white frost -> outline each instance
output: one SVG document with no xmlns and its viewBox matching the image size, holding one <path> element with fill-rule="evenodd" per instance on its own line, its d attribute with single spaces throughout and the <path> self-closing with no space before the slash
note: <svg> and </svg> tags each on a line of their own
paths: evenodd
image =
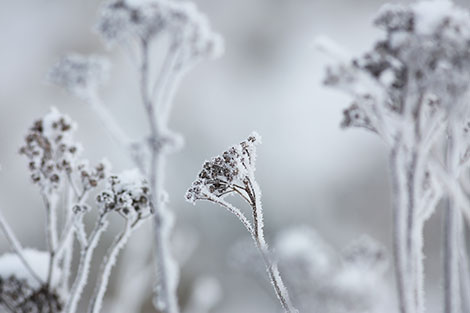
<svg viewBox="0 0 470 313">
<path fill-rule="evenodd" d="M 0 256 L 0 277 L 7 278 L 13 276 L 19 280 L 25 279 L 32 288 L 36 288 L 40 287 L 38 282 L 31 274 L 15 253 L 6 253 Z M 47 280 L 49 268 L 49 261 L 50 257 L 47 252 L 33 249 L 24 249 L 23 253 L 26 260 L 34 271 L 43 281 Z M 55 268 L 54 272 L 55 274 L 51 285 L 56 285 L 60 276 L 60 268 Z"/>
</svg>

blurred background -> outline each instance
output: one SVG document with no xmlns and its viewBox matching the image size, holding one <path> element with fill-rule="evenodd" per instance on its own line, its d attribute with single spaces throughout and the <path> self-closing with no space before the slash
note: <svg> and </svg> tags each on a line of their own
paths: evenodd
<svg viewBox="0 0 470 313">
<path fill-rule="evenodd" d="M 258 148 L 257 177 L 263 193 L 267 241 L 274 245 L 285 230 L 307 227 L 313 229 L 333 251 L 340 251 L 354 239 L 366 233 L 386 246 L 391 258 L 391 212 L 386 149 L 377 137 L 362 130 L 340 130 L 341 112 L 349 103 L 348 97 L 321 85 L 325 67 L 331 60 L 315 50 L 314 41 L 318 35 L 328 36 L 345 47 L 352 56 L 363 54 L 382 33 L 371 26 L 373 16 L 385 1 L 371 0 L 195 0 L 198 7 L 207 14 L 213 26 L 225 38 L 226 54 L 220 59 L 201 63 L 185 77 L 176 95 L 170 127 L 185 137 L 185 148 L 169 157 L 166 186 L 176 218 L 174 245 L 181 262 L 180 302 L 183 306 L 190 301 L 192 288 L 198 277 L 210 275 L 220 283 L 220 299 L 212 312 L 231 313 L 239 312 L 250 313 L 278 312 L 278 306 L 267 283 L 256 279 L 234 254 L 253 253 L 251 246 L 240 248 L 240 242 L 249 237 L 239 222 L 220 207 L 202 203 L 193 206 L 183 200 L 185 192 L 197 174 L 203 161 L 220 153 L 230 145 L 240 142 L 254 129 L 263 136 L 263 144 Z M 44 249 L 43 218 L 44 211 L 38 190 L 30 182 L 25 159 L 18 154 L 23 137 L 33 120 L 43 115 L 53 106 L 72 117 L 79 125 L 77 137 L 84 147 L 84 156 L 95 162 L 106 156 L 111 162 L 116 173 L 133 165 L 122 149 L 111 140 L 89 107 L 57 87 L 49 85 L 45 80 L 49 67 L 65 54 L 71 52 L 99 54 L 109 57 L 113 64 L 109 83 L 101 90 L 105 103 L 125 130 L 135 139 L 147 131 L 139 97 L 137 74 L 125 51 L 118 49 L 108 50 L 93 30 L 100 2 L 87 0 L 62 0 L 14 1 L 0 0 L 0 165 L 0 207 L 25 246 Z M 425 227 L 425 237 L 427 305 L 429 312 L 439 312 L 441 300 L 441 214 L 439 210 Z M 150 229 L 144 228 L 131 242 L 132 250 L 152 239 Z M 395 301 L 393 270 L 389 268 L 384 274 L 390 303 Z M 112 231 L 105 239 L 97 255 L 97 262 L 112 238 Z M 108 294 L 112 296 L 118 292 L 119 280 L 114 278 Z M 8 250 L 6 240 L 0 236 L 0 254 Z M 148 303 L 141 312 L 154 312 Z M 388 312 L 396 312 L 392 303 Z"/>
</svg>

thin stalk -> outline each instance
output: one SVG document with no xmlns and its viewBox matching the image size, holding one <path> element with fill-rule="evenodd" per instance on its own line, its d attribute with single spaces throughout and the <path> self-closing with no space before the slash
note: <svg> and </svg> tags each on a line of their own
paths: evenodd
<svg viewBox="0 0 470 313">
<path fill-rule="evenodd" d="M 460 255 L 459 254 L 459 241 L 461 217 L 456 200 L 449 195 L 445 205 L 444 220 L 444 311 L 447 313 L 458 313 L 461 307 L 460 300 L 459 264 Z M 446 157 L 447 169 L 451 177 L 455 178 L 455 166 L 454 162 L 455 152 L 455 148 L 454 135 L 452 131 L 452 127 L 449 127 L 449 134 L 447 142 L 447 152 Z"/>
<path fill-rule="evenodd" d="M 46 238 L 47 246 L 49 253 L 49 265 L 47 278 L 46 282 L 49 287 L 52 280 L 55 261 L 56 255 L 55 251 L 56 251 L 58 239 L 57 234 L 57 227 L 56 206 L 56 202 L 53 194 L 47 194 L 42 191 L 42 195 L 46 208 Z"/>
<path fill-rule="evenodd" d="M 462 312 L 470 312 L 470 276 L 469 261 L 467 252 L 465 230 L 465 225 L 461 218 L 460 225 L 460 231 L 459 244 L 460 248 L 459 269 L 460 286 L 461 296 Z"/>
<path fill-rule="evenodd" d="M 447 313 L 455 313 L 459 312 L 460 304 L 459 293 L 460 295 L 459 280 L 459 261 L 458 244 L 457 246 L 458 238 L 458 219 L 459 221 L 458 212 L 453 199 L 449 198 L 446 202 L 446 206 L 444 216 L 444 311 Z"/>
<path fill-rule="evenodd" d="M 260 225 L 256 228 L 254 228 L 249 221 L 241 211 L 228 202 L 215 196 L 209 196 L 207 200 L 219 204 L 237 217 L 245 227 L 253 239 L 256 247 L 261 255 L 267 271 L 270 280 L 276 295 L 286 313 L 296 313 L 299 311 L 293 306 L 289 297 L 287 289 L 284 284 L 278 270 L 276 263 L 272 261 L 269 255 L 269 248 L 264 238 L 264 231 L 259 220 L 254 220 L 255 224 Z M 258 199 L 258 209 L 262 211 L 261 203 Z M 252 205 L 253 212 L 258 211 Z M 255 215 L 256 219 L 259 216 Z"/>
<path fill-rule="evenodd" d="M 126 225 L 125 229 L 118 238 L 115 239 L 104 258 L 101 269 L 100 270 L 93 297 L 90 303 L 88 310 L 89 313 L 99 313 L 102 307 L 103 300 L 108 284 L 112 268 L 115 265 L 117 257 L 120 251 L 124 246 L 127 242 L 132 232 L 132 228 L 130 223 L 126 219 Z"/>
<path fill-rule="evenodd" d="M 160 136 L 161 122 L 160 117 L 155 115 L 155 108 L 149 95 L 149 45 L 146 40 L 142 40 L 141 45 L 142 54 L 141 75 L 140 84 L 142 100 L 147 114 L 151 135 L 151 147 L 150 170 L 149 177 L 151 192 L 151 198 L 154 209 L 153 217 L 154 223 L 155 254 L 156 268 L 158 279 L 158 299 L 161 304 L 159 308 L 165 313 L 179 313 L 176 292 L 176 281 L 170 281 L 169 273 L 173 263 L 170 253 L 168 244 L 169 221 L 167 220 L 165 204 L 163 198 L 164 167 L 165 157 L 162 152 L 159 144 Z M 178 270 L 174 269 L 175 273 Z"/>
<path fill-rule="evenodd" d="M 0 227 L 8 241 L 10 246 L 17 255 L 20 260 L 28 271 L 29 271 L 32 276 L 41 286 L 44 282 L 34 270 L 26 259 L 23 253 L 23 248 L 20 242 L 17 238 L 13 231 L 10 227 L 0 210 Z"/>
<path fill-rule="evenodd" d="M 103 232 L 106 229 L 107 223 L 105 219 L 107 213 L 101 213 L 101 214 L 88 241 L 84 243 L 84 237 L 78 241 L 81 243 L 81 255 L 78 269 L 74 283 L 73 283 L 69 298 L 65 306 L 64 313 L 75 313 L 82 293 L 88 279 L 93 253 Z"/>
<path fill-rule="evenodd" d="M 408 202 L 407 205 L 407 231 L 406 235 L 407 245 L 407 260 L 412 286 L 412 293 L 415 309 L 417 313 L 424 313 L 424 279 L 423 232 L 424 222 L 418 219 L 420 212 L 417 210 L 422 207 L 422 203 L 423 199 L 418 196 L 419 183 L 423 180 L 423 172 L 424 156 L 420 147 L 420 142 L 415 142 L 411 156 L 411 160 L 408 166 L 407 183 Z"/>
<path fill-rule="evenodd" d="M 253 233 L 257 248 L 262 256 L 265 266 L 278 299 L 285 312 L 290 313 L 299 312 L 292 304 L 287 289 L 284 284 L 280 275 L 277 265 L 270 256 L 269 247 L 265 240 L 264 231 L 263 210 L 261 200 L 261 191 L 254 177 L 254 173 L 251 171 L 249 180 L 248 178 L 250 188 L 249 193 L 252 198 L 252 208 L 254 228 L 254 233 Z"/>
<path fill-rule="evenodd" d="M 287 289 L 284 284 L 281 277 L 276 263 L 272 261 L 271 257 L 269 255 L 269 249 L 266 243 L 258 237 L 254 237 L 255 242 L 258 250 L 261 255 L 267 271 L 269 277 L 274 290 L 277 297 L 280 302 L 283 309 L 286 313 L 298 313 L 298 310 L 293 306 L 288 293 Z"/>
<path fill-rule="evenodd" d="M 405 225 L 407 224 L 406 215 L 406 208 L 404 204 L 404 195 L 405 193 L 402 187 L 404 183 L 404 179 L 400 173 L 401 169 L 400 165 L 401 159 L 401 140 L 397 140 L 392 148 L 389 160 L 390 164 L 391 183 L 392 187 L 393 211 L 393 228 L 394 234 L 393 238 L 394 258 L 396 279 L 399 307 L 401 313 L 413 313 L 409 289 L 410 286 L 409 281 L 410 277 L 407 275 L 406 266 L 407 261 L 406 244 L 406 232 Z"/>
</svg>

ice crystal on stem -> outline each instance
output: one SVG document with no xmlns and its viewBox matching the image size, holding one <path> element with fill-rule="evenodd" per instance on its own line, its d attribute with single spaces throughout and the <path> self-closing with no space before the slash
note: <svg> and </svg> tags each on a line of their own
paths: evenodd
<svg viewBox="0 0 470 313">
<path fill-rule="evenodd" d="M 264 238 L 263 221 L 263 211 L 261 201 L 261 192 L 255 178 L 256 145 L 261 142 L 261 138 L 258 134 L 254 132 L 244 141 L 237 145 L 232 146 L 220 156 L 215 157 L 210 161 L 205 162 L 201 171 L 196 179 L 186 193 L 186 200 L 194 204 L 199 200 L 206 200 L 217 204 L 225 208 L 239 219 L 251 235 L 266 267 L 267 272 L 276 294 L 285 312 L 298 312 L 292 304 L 286 287 L 285 287 L 278 270 L 277 264 L 273 259 L 267 243 Z M 251 223 L 241 210 L 224 199 L 229 194 L 237 194 L 249 204 L 252 209 L 253 218 Z"/>
<path fill-rule="evenodd" d="M 362 127 L 377 133 L 389 146 L 394 205 L 394 217 L 395 263 L 401 313 L 424 312 L 423 244 L 422 231 L 425 221 L 431 215 L 445 190 L 450 198 L 455 198 L 462 204 L 461 189 L 458 182 L 459 175 L 466 166 L 468 143 L 462 133 L 468 118 L 468 103 L 470 72 L 470 13 L 447 0 L 417 1 L 409 6 L 397 5 L 385 5 L 375 19 L 375 25 L 386 31 L 384 38 L 378 41 L 368 53 L 348 64 L 341 60 L 340 64 L 327 70 L 326 84 L 348 92 L 353 98 L 353 105 L 344 111 L 343 127 Z M 446 231 L 445 302 L 446 312 L 454 312 L 459 305 L 457 245 L 460 213 L 450 201 Z M 464 202 L 461 209 L 469 217 L 469 206 Z M 445 160 L 445 166 L 439 163 L 441 159 Z"/>
</svg>

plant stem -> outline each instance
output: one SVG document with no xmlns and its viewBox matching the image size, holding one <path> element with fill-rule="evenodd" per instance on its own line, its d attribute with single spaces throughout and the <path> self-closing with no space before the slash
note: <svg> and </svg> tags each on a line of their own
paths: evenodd
<svg viewBox="0 0 470 313">
<path fill-rule="evenodd" d="M 403 176 L 399 174 L 402 169 L 400 166 L 402 154 L 401 140 L 399 138 L 392 148 L 390 156 L 390 170 L 392 186 L 393 212 L 394 240 L 393 244 L 394 250 L 394 258 L 397 289 L 400 312 L 403 313 L 409 313 L 413 312 L 410 296 L 411 296 L 410 289 L 409 276 L 407 272 L 406 231 L 405 226 L 407 223 L 406 208 L 404 198 L 404 193 L 403 186 L 405 182 Z"/>
<path fill-rule="evenodd" d="M 50 286 L 52 280 L 55 261 L 56 253 L 55 254 L 58 240 L 57 235 L 56 207 L 56 202 L 54 198 L 55 195 L 42 192 L 42 196 L 46 207 L 46 240 L 49 253 L 49 265 L 46 284 Z"/>
<path fill-rule="evenodd" d="M 460 247 L 458 243 L 460 234 L 461 215 L 455 199 L 449 194 L 445 207 L 444 218 L 444 311 L 447 313 L 455 313 L 460 312 L 460 293 L 459 270 L 460 257 L 459 252 Z M 455 146 L 453 129 L 450 125 L 448 132 L 446 159 L 447 170 L 452 178 L 456 179 L 455 174 L 455 166 L 454 162 L 455 152 Z"/>
<path fill-rule="evenodd" d="M 470 312 L 470 277 L 469 262 L 466 245 L 465 226 L 461 217 L 460 222 L 460 227 L 459 234 L 460 232 L 459 241 L 460 250 L 459 261 L 459 271 L 460 285 L 462 308 L 462 312 Z"/>
<path fill-rule="evenodd" d="M 90 313 L 99 313 L 102 307 L 103 300 L 108 284 L 112 268 L 116 262 L 117 256 L 121 250 L 127 242 L 130 236 L 132 231 L 131 224 L 127 220 L 125 229 L 118 238 L 115 239 L 104 258 L 100 271 L 97 283 L 95 288 L 94 295 L 90 303 L 88 311 Z"/>
<path fill-rule="evenodd" d="M 459 312 L 460 304 L 459 293 L 460 295 L 459 280 L 459 257 L 457 241 L 458 243 L 458 232 L 459 214 L 453 199 L 447 198 L 444 219 L 444 311 L 447 313 L 455 313 Z"/>
<path fill-rule="evenodd" d="M 72 287 L 69 297 L 65 306 L 64 313 L 75 313 L 82 293 L 87 281 L 89 275 L 89 271 L 94 250 L 95 249 L 102 234 L 106 228 L 107 224 L 105 219 L 106 213 L 101 213 L 101 214 L 93 231 L 88 242 L 82 242 L 82 240 L 79 240 L 82 246 L 81 249 L 81 255 L 78 269 L 75 280 Z"/>
<path fill-rule="evenodd" d="M 19 259 L 32 276 L 39 284 L 43 284 L 44 282 L 34 270 L 26 259 L 23 253 L 23 248 L 20 242 L 16 237 L 13 231 L 10 227 L 0 210 L 0 227 L 4 233 L 10 245 L 10 246 L 17 255 Z"/>
<path fill-rule="evenodd" d="M 261 255 L 266 268 L 267 272 L 276 295 L 281 304 L 282 307 L 286 313 L 298 313 L 298 310 L 293 306 L 288 293 L 287 289 L 284 284 L 281 277 L 276 263 L 270 258 L 267 244 L 258 237 L 254 237 L 255 243 L 256 241 L 256 246 Z"/>
<path fill-rule="evenodd" d="M 147 114 L 151 134 L 150 143 L 151 147 L 150 170 L 149 177 L 151 192 L 151 198 L 154 210 L 153 215 L 154 225 L 155 255 L 157 279 L 157 303 L 161 304 L 157 307 L 165 313 L 179 313 L 176 292 L 176 278 L 169 275 L 172 266 L 176 268 L 170 254 L 168 240 L 170 228 L 168 218 L 168 214 L 163 197 L 164 167 L 165 158 L 160 145 L 160 131 L 164 126 L 159 116 L 155 116 L 155 108 L 149 95 L 149 45 L 147 41 L 143 39 L 141 43 L 142 56 L 141 71 L 141 80 L 140 82 L 142 101 Z M 178 269 L 174 268 L 175 276 Z"/>
<path fill-rule="evenodd" d="M 280 275 L 277 265 L 270 256 L 269 247 L 264 238 L 264 231 L 263 210 L 261 200 L 261 191 L 254 177 L 254 173 L 250 173 L 250 177 L 249 181 L 254 204 L 252 207 L 254 226 L 255 224 L 253 235 L 258 249 L 261 255 L 270 279 L 276 294 L 285 312 L 290 313 L 295 313 L 299 311 L 292 305 L 287 289 L 284 284 Z"/>
</svg>

